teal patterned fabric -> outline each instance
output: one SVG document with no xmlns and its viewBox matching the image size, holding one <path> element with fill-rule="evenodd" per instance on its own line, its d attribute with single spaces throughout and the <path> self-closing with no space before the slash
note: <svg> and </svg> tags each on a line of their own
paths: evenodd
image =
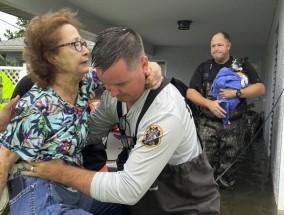
<svg viewBox="0 0 284 215">
<path fill-rule="evenodd" d="M 17 152 L 22 159 L 30 161 L 57 159 L 61 158 L 73 165 L 82 166 L 82 159 L 81 150 L 86 145 L 88 133 L 90 112 L 88 107 L 90 92 L 102 85 L 98 78 L 96 72 L 93 70 L 84 76 L 79 85 L 79 91 L 75 107 L 71 106 L 60 98 L 60 96 L 50 87 L 44 89 L 34 85 L 31 90 L 22 97 L 16 108 L 16 116 L 8 127 L 6 133 L 2 137 L 2 145 L 12 151 Z"/>
</svg>

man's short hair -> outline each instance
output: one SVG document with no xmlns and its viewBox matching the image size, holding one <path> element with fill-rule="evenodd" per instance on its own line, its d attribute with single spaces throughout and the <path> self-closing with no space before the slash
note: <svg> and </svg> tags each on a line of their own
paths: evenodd
<svg viewBox="0 0 284 215">
<path fill-rule="evenodd" d="M 100 67 L 105 72 L 109 67 L 115 63 L 120 59 L 124 59 L 129 67 L 136 65 L 141 56 L 145 55 L 143 43 L 141 36 L 136 32 L 131 29 L 122 27 L 111 27 L 99 33 L 95 41 L 95 44 L 92 51 L 92 63 L 93 67 Z"/>
<path fill-rule="evenodd" d="M 229 34 L 223 31 L 219 31 L 219 32 L 214 33 L 211 38 L 212 39 L 215 35 L 220 34 L 222 34 L 227 41 L 230 42 L 231 42 Z"/>
</svg>

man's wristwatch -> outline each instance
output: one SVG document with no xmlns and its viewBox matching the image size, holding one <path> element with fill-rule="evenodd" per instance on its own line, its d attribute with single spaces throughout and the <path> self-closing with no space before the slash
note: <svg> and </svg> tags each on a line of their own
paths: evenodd
<svg viewBox="0 0 284 215">
<path fill-rule="evenodd" d="M 236 93 L 236 97 L 240 98 L 240 97 L 242 94 L 240 89 L 237 89 Z"/>
</svg>

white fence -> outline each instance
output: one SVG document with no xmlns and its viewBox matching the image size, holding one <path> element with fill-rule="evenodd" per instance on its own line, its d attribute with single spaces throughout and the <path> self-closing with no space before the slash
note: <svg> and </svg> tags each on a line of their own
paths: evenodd
<svg viewBox="0 0 284 215">
<path fill-rule="evenodd" d="M 15 86 L 21 78 L 27 74 L 27 71 L 26 64 L 23 64 L 23 67 L 6 66 L 0 66 L 0 70 L 5 72 L 7 75 L 12 81 L 14 85 Z"/>
</svg>

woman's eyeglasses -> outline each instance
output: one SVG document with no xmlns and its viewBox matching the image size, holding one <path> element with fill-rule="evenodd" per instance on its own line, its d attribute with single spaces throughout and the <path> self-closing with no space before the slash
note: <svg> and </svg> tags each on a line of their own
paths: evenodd
<svg viewBox="0 0 284 215">
<path fill-rule="evenodd" d="M 57 46 L 53 49 L 58 48 L 59 48 L 67 46 L 73 46 L 77 52 L 81 52 L 83 49 L 83 47 L 87 47 L 87 45 L 86 41 L 74 41 L 76 42 L 65 43 Z"/>
</svg>

